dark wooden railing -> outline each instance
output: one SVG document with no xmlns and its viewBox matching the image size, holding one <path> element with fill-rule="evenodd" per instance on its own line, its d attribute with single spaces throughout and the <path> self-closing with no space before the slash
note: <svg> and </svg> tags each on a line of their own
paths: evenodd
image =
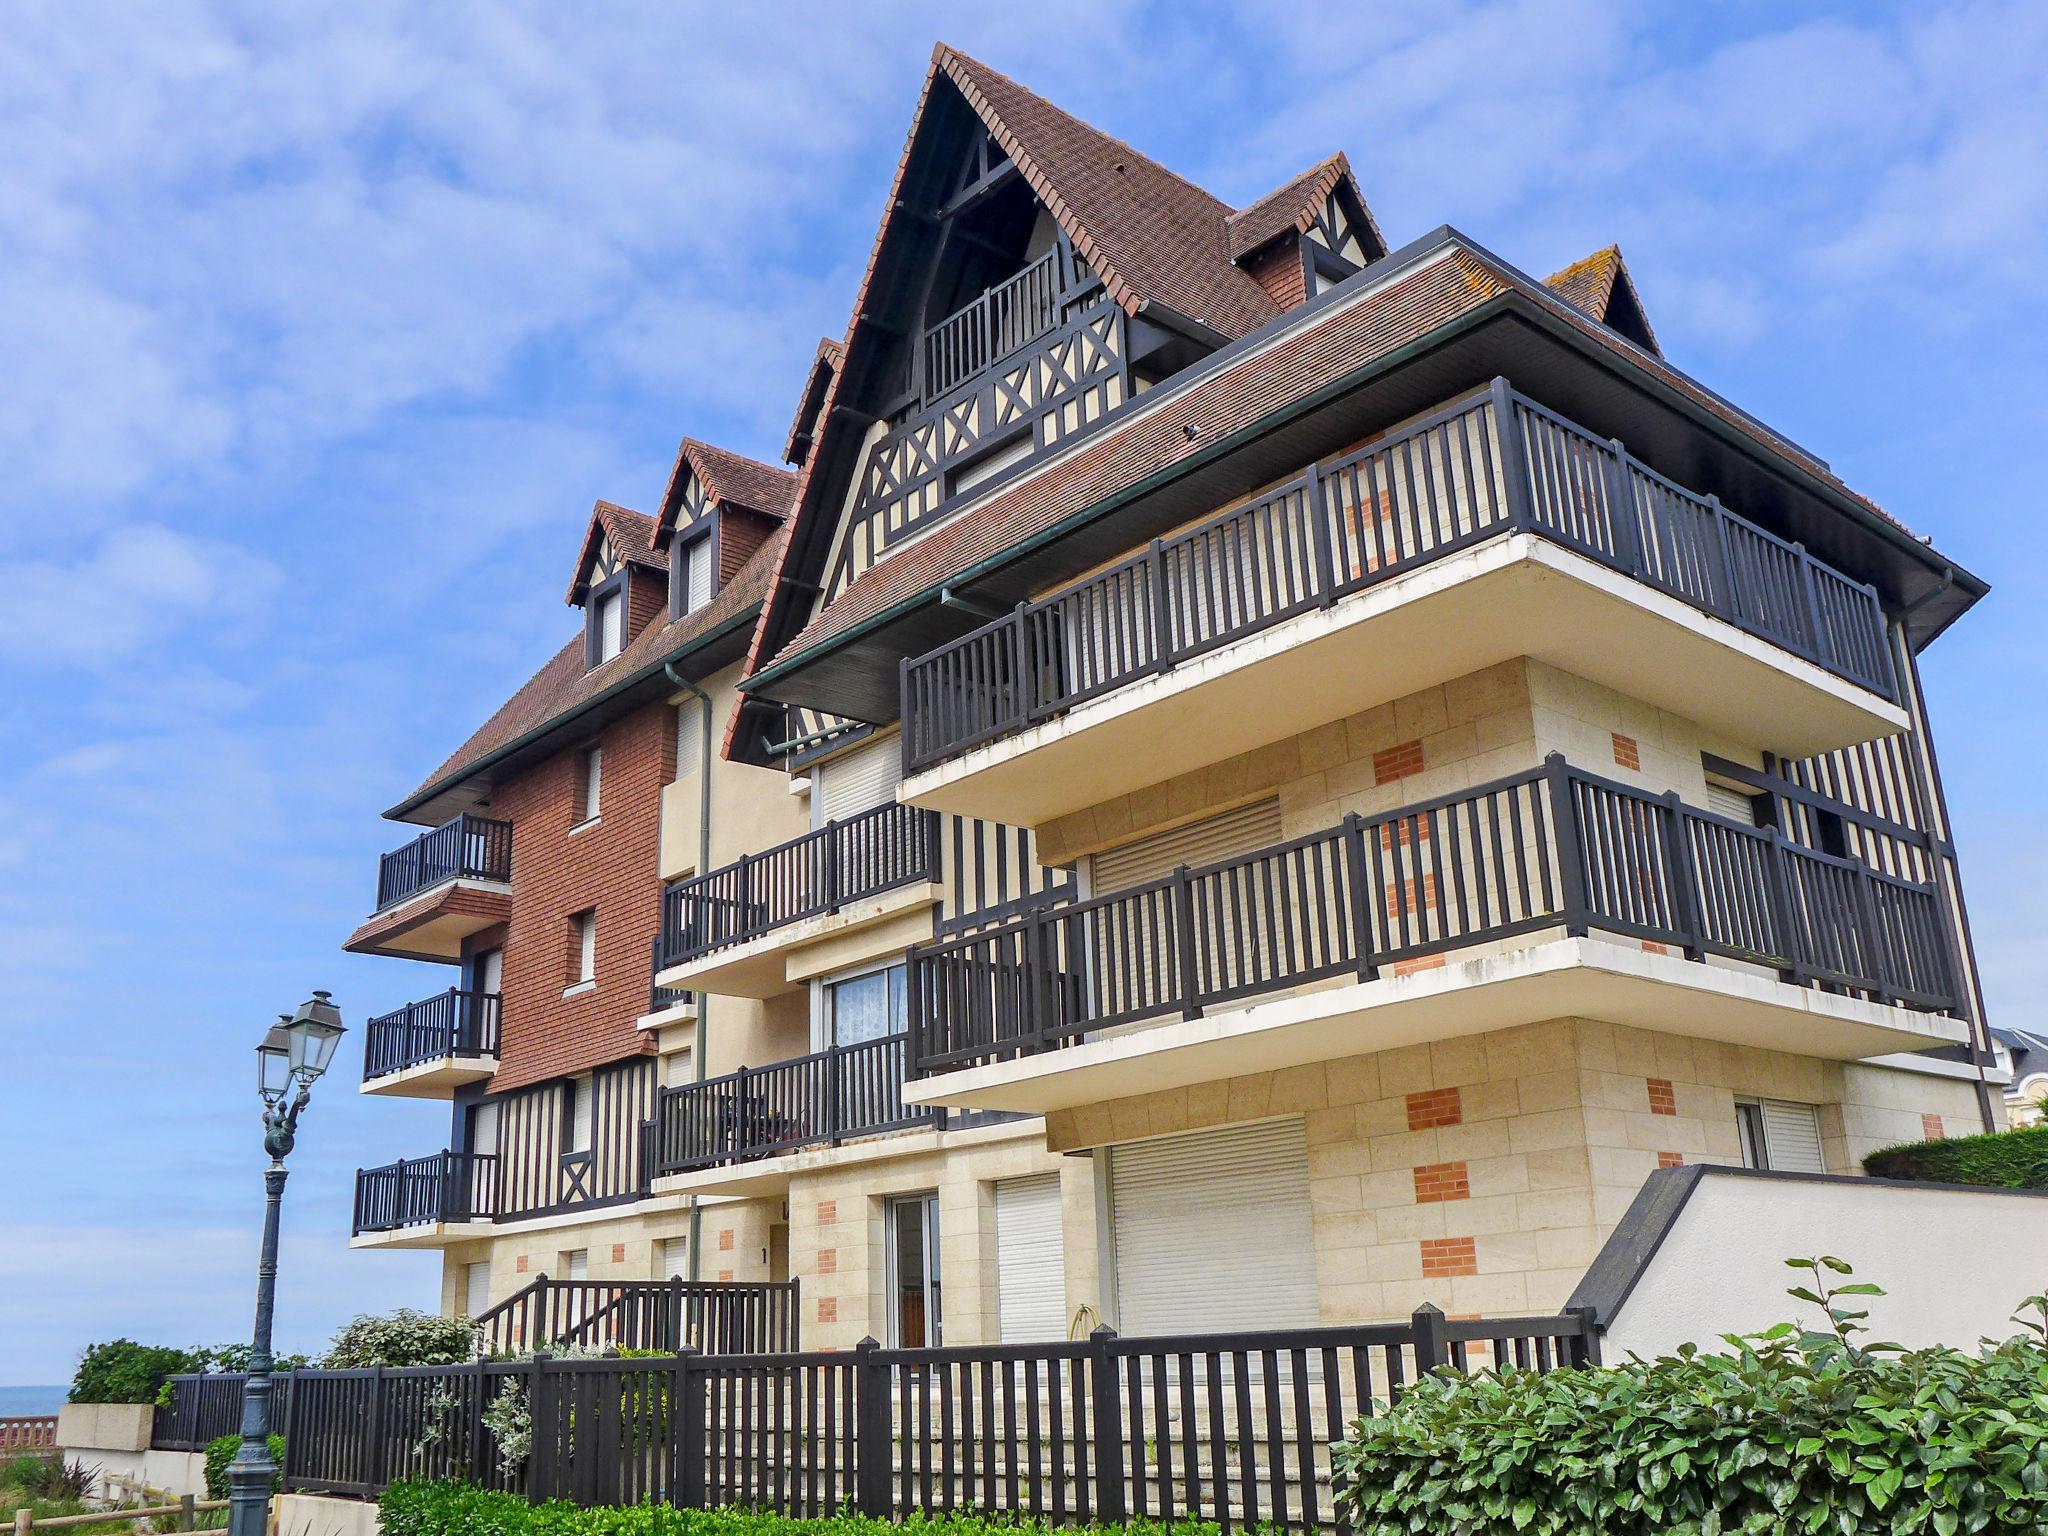
<svg viewBox="0 0 2048 1536">
<path fill-rule="evenodd" d="M 649 1012 L 659 1012 L 668 1008 L 691 1004 L 694 1000 L 694 993 L 688 989 L 663 986 L 658 979 L 659 973 L 663 967 L 662 942 L 659 932 L 651 942 Z"/>
<path fill-rule="evenodd" d="M 168 1378 L 168 1402 L 159 1402 L 153 1414 L 151 1448 L 203 1452 L 216 1438 L 239 1431 L 243 1392 L 247 1378 L 245 1373 L 178 1374 Z M 282 1423 L 287 1414 L 295 1372 L 285 1371 L 274 1374 L 271 1407 L 274 1424 Z"/>
<path fill-rule="evenodd" d="M 1056 251 L 1051 251 L 928 329 L 923 336 L 923 398 L 927 404 L 1054 327 L 1061 315 Z"/>
<path fill-rule="evenodd" d="M 849 1138 L 938 1123 L 943 1112 L 932 1106 L 908 1105 L 902 1100 L 908 1035 L 898 1034 L 871 1041 L 833 1047 L 809 1055 L 662 1090 L 655 1135 L 655 1173 L 660 1176 L 763 1157 L 802 1146 L 839 1143 Z"/>
<path fill-rule="evenodd" d="M 934 876 L 938 852 L 938 813 L 889 802 L 704 874 L 669 885 L 663 892 L 658 970 L 748 940 L 801 919 L 834 911 L 844 904 Z"/>
<path fill-rule="evenodd" d="M 512 823 L 464 813 L 380 858 L 376 909 L 381 910 L 446 881 L 461 878 L 506 882 L 511 878 Z"/>
<path fill-rule="evenodd" d="M 428 1368 L 301 1371 L 278 1426 L 285 1438 L 284 1487 L 371 1497 L 397 1478 L 445 1478 L 588 1506 L 663 1501 L 682 1510 L 734 1506 L 813 1519 L 850 1508 L 877 1519 L 964 1509 L 1013 1513 L 1056 1524 L 1213 1521 L 1226 1533 L 1337 1528 L 1330 1450 L 1359 1416 L 1380 1413 L 1424 1372 L 1545 1371 L 1598 1364 L 1599 1335 L 1588 1310 L 1550 1317 L 1451 1320 L 1427 1304 L 1405 1322 L 1197 1336 L 1124 1338 L 1105 1328 L 1074 1342 L 905 1350 L 884 1349 L 867 1339 L 853 1351 L 494 1361 Z M 531 1439 L 524 1456 L 507 1459 L 484 1417 L 494 1402 L 516 1392 L 530 1413 Z"/>
<path fill-rule="evenodd" d="M 446 1151 L 356 1172 L 353 1233 L 392 1231 L 415 1225 L 491 1219 L 497 1212 L 498 1157 L 494 1154 Z"/>
<path fill-rule="evenodd" d="M 1912 1007 L 1949 1010 L 1961 1004 L 1936 890 L 1791 843 L 1774 828 L 1758 829 L 1576 769 L 1554 754 L 1544 767 L 1374 817 L 1350 816 L 1336 826 L 1257 851 L 912 949 L 908 966 L 912 1074 L 1060 1048 L 1105 1027 L 1176 1013 L 1191 1019 L 1213 1005 L 1349 973 L 1370 980 L 1385 965 L 1551 928 L 1581 935 L 1594 928 L 1665 943 L 1698 960 L 1712 953 L 1767 965 L 1795 984 L 1822 983 Z"/>
<path fill-rule="evenodd" d="M 14 1415 L 0 1416 L 0 1451 L 42 1451 L 56 1448 L 57 1414 L 41 1415 Z"/>
<path fill-rule="evenodd" d="M 366 1027 L 363 1081 L 390 1075 L 418 1065 L 458 1057 L 468 1058 L 495 1057 L 499 1051 L 501 998 L 500 994 L 452 987 L 441 993 L 371 1020 Z"/>
<path fill-rule="evenodd" d="M 799 1347 L 801 1299 L 800 1282 L 728 1282 L 673 1279 L 654 1281 L 559 1281 L 543 1276 L 477 1317 L 479 1349 L 489 1355 L 566 1345 L 676 1351 L 683 1349 L 725 1355 L 789 1352 Z"/>
<path fill-rule="evenodd" d="M 1285 486 L 1149 547 L 1142 553 L 901 665 L 904 770 L 913 772 L 982 743 L 1010 735 L 1072 707 L 1489 538 L 1524 531 L 1567 546 L 1892 700 L 1897 697 L 1883 615 L 1875 590 L 1637 462 L 1617 440 L 1598 438 L 1495 380 L 1489 391 L 1465 398 L 1362 450 L 1311 468 Z"/>
</svg>

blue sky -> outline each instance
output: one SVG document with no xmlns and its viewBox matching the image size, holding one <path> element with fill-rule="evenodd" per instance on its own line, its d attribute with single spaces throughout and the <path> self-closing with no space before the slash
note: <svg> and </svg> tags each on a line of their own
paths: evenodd
<svg viewBox="0 0 2048 1536">
<path fill-rule="evenodd" d="M 211 1342 L 246 1336 L 260 1183 L 250 1051 L 265 1022 L 315 985 L 333 987 L 353 1023 L 443 983 L 420 966 L 340 956 L 337 943 L 370 904 L 375 854 L 402 837 L 377 818 L 570 632 L 560 596 L 593 497 L 650 507 L 684 432 L 773 459 L 818 335 L 840 335 L 933 40 L 941 35 L 1239 204 L 1342 147 L 1393 245 L 1448 221 L 1538 275 L 1618 239 L 1670 357 L 1801 442 L 1996 588 L 1924 661 L 1994 1018 L 2043 1023 L 2048 822 L 2037 780 L 2048 750 L 2043 291 L 2048 245 L 2048 9 L 2031 0 L 1938 6 L 1631 5 L 1552 0 L 1311 8 L 1057 0 L 1003 7 L 110 4 L 17 0 L 0 35 L 0 1154 L 0 1383 L 63 1380 L 91 1338 Z M 436 1259 L 345 1251 L 351 1171 L 443 1144 L 441 1108 L 358 1097 L 359 1038 L 308 1114 L 289 1192 L 279 1341 L 312 1348 L 352 1311 L 433 1302 Z"/>
</svg>

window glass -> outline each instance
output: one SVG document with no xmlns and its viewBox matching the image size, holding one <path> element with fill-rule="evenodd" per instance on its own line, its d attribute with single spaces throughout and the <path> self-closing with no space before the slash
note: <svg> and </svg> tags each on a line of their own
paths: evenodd
<svg viewBox="0 0 2048 1536">
<path fill-rule="evenodd" d="M 601 807 L 601 783 L 602 747 L 592 746 L 580 755 L 577 818 L 579 822 L 593 820 L 599 816 Z"/>
<path fill-rule="evenodd" d="M 899 964 L 883 970 L 831 984 L 828 990 L 828 1019 L 831 1043 L 841 1046 L 876 1040 L 904 1032 L 907 1027 L 906 966 Z"/>
<path fill-rule="evenodd" d="M 596 937 L 596 921 L 594 909 L 588 909 L 571 919 L 576 946 L 577 969 L 574 979 L 577 983 L 592 981 L 595 977 Z"/>
<path fill-rule="evenodd" d="M 677 709 L 676 742 L 676 779 L 680 780 L 694 775 L 702 765 L 702 749 L 703 707 L 696 699 L 686 699 Z"/>
<path fill-rule="evenodd" d="M 934 1193 L 891 1200 L 887 1206 L 889 1229 L 890 1345 L 899 1348 L 938 1347 L 942 1342 L 938 1237 L 938 1200 Z"/>
<path fill-rule="evenodd" d="M 602 662 L 617 656 L 623 648 L 625 607 L 622 589 L 614 588 L 599 599 L 595 620 L 597 639 L 597 660 Z"/>
</svg>

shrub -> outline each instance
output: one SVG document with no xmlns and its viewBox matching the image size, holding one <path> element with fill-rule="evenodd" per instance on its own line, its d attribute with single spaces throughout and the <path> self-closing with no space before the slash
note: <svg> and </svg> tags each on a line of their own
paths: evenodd
<svg viewBox="0 0 2048 1536">
<path fill-rule="evenodd" d="M 1058 1528 L 1046 1523 L 1008 1515 L 908 1516 L 901 1523 L 848 1514 L 814 1519 L 794 1519 L 740 1509 L 685 1510 L 663 1505 L 581 1508 L 560 1500 L 531 1506 L 521 1496 L 450 1482 L 393 1483 L 378 1500 L 383 1536 L 1056 1536 L 1079 1536 L 1102 1527 Z M 1110 1528 L 1137 1536 L 1214 1536 L 1217 1526 L 1196 1522 L 1141 1522 Z"/>
<path fill-rule="evenodd" d="M 34 1454 L 22 1454 L 11 1457 L 4 1466 L 0 1466 L 0 1488 L 13 1488 L 32 1494 L 39 1491 L 51 1458 Z"/>
<path fill-rule="evenodd" d="M 1788 1260 L 1813 1270 L 1817 1283 L 1791 1292 L 1824 1307 L 1831 1331 L 1802 1333 L 1785 1323 L 1756 1336 L 1729 1336 L 1730 1355 L 1704 1355 L 1687 1346 L 1676 1356 L 1597 1369 L 1427 1376 L 1383 1417 L 1361 1420 L 1333 1458 L 1346 1483 L 1341 1496 L 1358 1536 L 1425 1531 L 1475 1536 L 1534 1536 L 1593 1531 L 1619 1536 L 1677 1533 L 1824 1531 L 1840 1536 L 1901 1532 L 2037 1533 L 2048 1525 L 2048 1341 L 2040 1330 L 1968 1353 L 1944 1347 L 1910 1352 L 1856 1341 L 1861 1319 L 1841 1298 L 1881 1293 L 1875 1285 L 1830 1285 L 1822 1273 L 1848 1274 L 1840 1260 Z M 2048 1301 L 2028 1300 L 2048 1320 Z"/>
<path fill-rule="evenodd" d="M 388 1316 L 359 1315 L 337 1332 L 322 1363 L 332 1369 L 460 1364 L 476 1357 L 476 1326 L 466 1317 L 443 1317 L 402 1307 Z"/>
<path fill-rule="evenodd" d="M 162 1346 L 147 1346 L 125 1338 L 90 1345 L 82 1354 L 68 1398 L 73 1403 L 148 1403 L 156 1401 L 166 1377 L 202 1369 L 202 1357 L 198 1351 Z"/>
<path fill-rule="evenodd" d="M 237 1434 L 227 1434 L 210 1441 L 205 1450 L 205 1481 L 208 1499 L 226 1499 L 230 1492 L 228 1467 L 240 1449 L 241 1437 Z M 281 1489 L 281 1471 L 284 1462 L 285 1442 L 282 1436 L 272 1433 L 267 1440 L 272 1461 L 280 1469 L 272 1484 L 273 1495 Z"/>
<path fill-rule="evenodd" d="M 1877 1177 L 2024 1189 L 2048 1189 L 2048 1125 L 2001 1132 L 1904 1144 L 1875 1152 L 1864 1160 L 1865 1172 Z"/>
</svg>

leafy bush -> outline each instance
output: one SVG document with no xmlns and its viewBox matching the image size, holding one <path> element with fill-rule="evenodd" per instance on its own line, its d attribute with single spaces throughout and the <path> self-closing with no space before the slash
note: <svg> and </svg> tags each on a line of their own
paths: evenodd
<svg viewBox="0 0 2048 1536">
<path fill-rule="evenodd" d="M 467 1317 L 444 1317 L 402 1307 L 388 1316 L 359 1315 L 337 1332 L 322 1363 L 332 1369 L 460 1364 L 476 1358 L 476 1327 Z"/>
<path fill-rule="evenodd" d="M 68 1398 L 72 1403 L 150 1403 L 156 1401 L 166 1377 L 202 1369 L 202 1352 L 165 1346 L 147 1346 L 125 1338 L 90 1345 L 82 1355 Z"/>
<path fill-rule="evenodd" d="M 208 1499 L 224 1499 L 229 1497 L 231 1486 L 227 1469 L 240 1449 L 241 1436 L 231 1433 L 216 1438 L 207 1445 L 205 1452 L 205 1481 Z M 273 1495 L 281 1489 L 281 1471 L 284 1462 L 285 1442 L 281 1435 L 272 1434 L 267 1437 L 272 1462 L 280 1469 L 272 1484 Z"/>
<path fill-rule="evenodd" d="M 850 1514 L 814 1519 L 793 1519 L 735 1508 L 698 1511 L 655 1505 L 582 1509 L 561 1500 L 532 1506 L 519 1496 L 448 1481 L 392 1484 L 378 1500 L 384 1536 L 1056 1536 L 1082 1536 L 1090 1530 L 1128 1531 L 1133 1536 L 1215 1536 L 1217 1526 L 1196 1522 L 1134 1522 L 1127 1527 L 1057 1528 L 1045 1523 L 1008 1515 L 908 1516 L 900 1523 Z"/>
<path fill-rule="evenodd" d="M 1875 1152 L 1864 1160 L 1865 1171 L 1875 1177 L 2012 1188 L 2048 1189 L 2048 1125 L 2002 1132 L 1904 1144 Z"/>
<path fill-rule="evenodd" d="M 1382 1417 L 1360 1420 L 1333 1458 L 1346 1483 L 1341 1495 L 1358 1536 L 1427 1531 L 1473 1536 L 1532 1536 L 1595 1531 L 1611 1536 L 1686 1533 L 1824 1531 L 1839 1536 L 1900 1532 L 2039 1533 L 2048 1518 L 2048 1300 L 2028 1298 L 2044 1322 L 2021 1321 L 2032 1333 L 1966 1352 L 1858 1343 L 1862 1316 L 1841 1298 L 1883 1293 L 1869 1284 L 1832 1285 L 1825 1276 L 1850 1273 L 1840 1259 L 1788 1260 L 1813 1272 L 1814 1284 L 1790 1293 L 1824 1308 L 1830 1331 L 1802 1333 L 1787 1323 L 1753 1336 L 1728 1336 L 1732 1354 L 1707 1356 L 1686 1345 L 1676 1356 L 1597 1369 L 1427 1376 Z"/>
</svg>

